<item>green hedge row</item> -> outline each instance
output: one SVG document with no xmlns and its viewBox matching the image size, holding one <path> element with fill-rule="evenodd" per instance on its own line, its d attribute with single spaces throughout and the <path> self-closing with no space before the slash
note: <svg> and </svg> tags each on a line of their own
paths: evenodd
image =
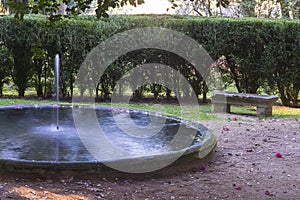
<svg viewBox="0 0 300 200">
<path fill-rule="evenodd" d="M 241 19 L 227 18 L 210 18 L 175 16 L 115 16 L 101 21 L 91 17 L 85 17 L 74 19 L 65 19 L 51 24 L 45 18 L 38 16 L 25 17 L 22 23 L 10 17 L 0 17 L 0 41 L 1 49 L 0 54 L 1 58 L 0 67 L 0 88 L 2 89 L 4 82 L 13 81 L 16 86 L 20 96 L 24 96 L 25 90 L 30 86 L 35 86 L 38 96 L 47 96 L 51 91 L 53 79 L 53 58 L 56 53 L 61 54 L 61 95 L 66 96 L 73 96 L 74 87 L 74 81 L 79 68 L 87 54 L 98 44 L 116 33 L 135 28 L 152 26 L 163 27 L 179 31 L 191 37 L 201 44 L 215 61 L 214 66 L 220 69 L 226 86 L 234 84 L 239 92 L 256 93 L 263 91 L 271 94 L 278 93 L 284 105 L 296 104 L 300 88 L 300 21 L 273 20 L 245 18 Z M 136 52 L 131 52 L 121 57 L 113 63 L 100 80 L 95 92 L 97 96 L 109 97 L 118 79 L 127 71 L 138 65 L 153 61 L 167 64 L 180 71 L 188 80 L 198 95 L 202 95 L 206 99 L 207 87 L 200 74 L 194 71 L 192 65 L 176 55 L 164 51 L 149 49 L 143 49 Z M 147 92 L 153 93 L 156 98 L 161 91 L 169 97 L 171 91 L 158 85 L 153 84 L 141 87 L 134 93 L 138 97 Z M 189 95 L 190 91 L 181 91 L 183 95 Z"/>
</svg>

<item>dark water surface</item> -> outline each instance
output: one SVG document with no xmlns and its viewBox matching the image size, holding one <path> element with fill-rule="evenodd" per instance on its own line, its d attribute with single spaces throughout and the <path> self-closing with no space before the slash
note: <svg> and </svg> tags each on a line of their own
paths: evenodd
<svg viewBox="0 0 300 200">
<path fill-rule="evenodd" d="M 8 108 L 0 107 L 0 159 L 47 161 L 94 161 L 95 159 L 86 149 L 80 139 L 75 126 L 72 113 L 72 108 L 68 107 L 64 108 L 60 106 L 59 111 L 59 129 L 56 128 L 56 108 L 49 106 L 50 107 L 22 108 L 16 107 Z M 169 151 L 166 147 L 176 134 L 181 122 L 174 118 L 167 118 L 160 116 L 154 116 L 157 120 L 165 121 L 164 125 L 158 133 L 148 138 L 140 138 L 133 135 L 124 133 L 117 125 L 113 116 L 117 116 L 124 123 L 128 122 L 133 120 L 135 124 L 141 127 L 146 127 L 151 121 L 148 113 L 144 111 L 125 111 L 128 113 L 113 111 L 107 107 L 96 108 L 96 114 L 100 125 L 106 135 L 113 144 L 125 150 L 125 151 L 148 155 L 152 152 L 162 151 Z M 185 125 L 183 131 L 186 131 L 188 137 L 191 130 L 195 131 L 195 129 Z M 200 133 L 194 139 L 194 143 L 199 139 Z"/>
</svg>

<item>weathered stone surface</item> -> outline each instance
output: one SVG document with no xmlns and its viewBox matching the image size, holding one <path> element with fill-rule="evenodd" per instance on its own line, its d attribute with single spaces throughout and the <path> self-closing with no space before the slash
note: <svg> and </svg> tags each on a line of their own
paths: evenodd
<svg viewBox="0 0 300 200">
<path fill-rule="evenodd" d="M 240 93 L 228 92 L 214 92 L 212 96 L 213 111 L 217 113 L 226 113 L 230 112 L 230 105 L 254 106 L 258 107 L 257 108 L 257 115 L 260 116 L 271 116 L 272 114 L 272 107 L 274 103 L 278 100 L 278 97 L 276 96 L 259 95 L 255 94 Z"/>
</svg>

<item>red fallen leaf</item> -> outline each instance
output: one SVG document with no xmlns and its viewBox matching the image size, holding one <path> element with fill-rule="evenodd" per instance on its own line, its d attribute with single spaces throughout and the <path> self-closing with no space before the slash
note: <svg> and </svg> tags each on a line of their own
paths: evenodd
<svg viewBox="0 0 300 200">
<path fill-rule="evenodd" d="M 281 153 L 278 152 L 274 155 L 278 158 L 282 158 L 282 157 Z"/>
<path fill-rule="evenodd" d="M 246 149 L 246 152 L 253 152 L 253 149 Z"/>
<path fill-rule="evenodd" d="M 229 128 L 227 127 L 223 127 L 223 131 L 229 131 Z"/>
<path fill-rule="evenodd" d="M 231 119 L 234 121 L 236 121 L 239 120 L 235 117 Z"/>
<path fill-rule="evenodd" d="M 271 194 L 267 189 L 265 192 L 265 195 L 271 195 Z"/>
<path fill-rule="evenodd" d="M 199 168 L 203 171 L 207 170 L 206 169 L 206 166 L 204 165 L 203 165 Z"/>
<path fill-rule="evenodd" d="M 109 108 L 109 111 L 112 112 L 115 110 L 113 108 Z"/>
<path fill-rule="evenodd" d="M 241 190 L 241 188 L 242 187 L 238 186 L 234 188 L 237 190 Z"/>
</svg>

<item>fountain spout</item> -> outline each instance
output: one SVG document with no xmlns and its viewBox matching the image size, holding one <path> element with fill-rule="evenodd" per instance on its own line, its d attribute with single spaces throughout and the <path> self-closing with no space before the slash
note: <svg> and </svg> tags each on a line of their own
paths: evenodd
<svg viewBox="0 0 300 200">
<path fill-rule="evenodd" d="M 55 65 L 55 93 L 57 105 L 59 102 L 59 73 L 60 69 L 58 68 L 60 68 L 59 63 L 60 65 L 60 59 L 58 54 L 56 54 L 54 63 Z M 58 131 L 59 128 L 59 106 L 57 106 L 56 109 L 56 125 Z"/>
</svg>

